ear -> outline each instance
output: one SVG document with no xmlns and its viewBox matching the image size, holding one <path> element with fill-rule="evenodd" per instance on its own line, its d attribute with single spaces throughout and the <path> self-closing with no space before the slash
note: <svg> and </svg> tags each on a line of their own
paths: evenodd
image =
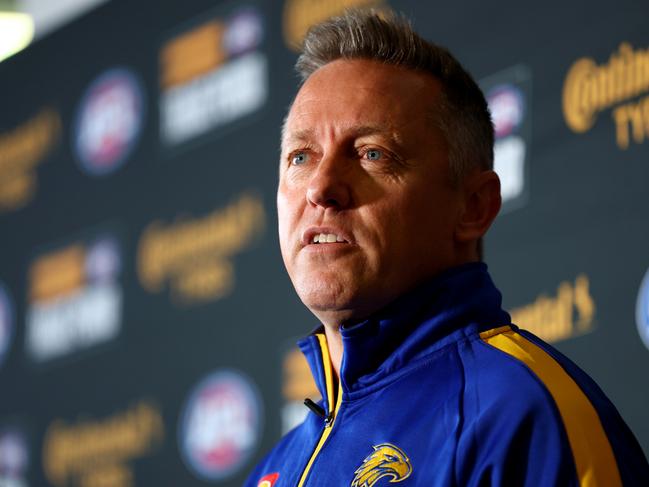
<svg viewBox="0 0 649 487">
<path fill-rule="evenodd" d="M 501 206 L 500 183 L 498 175 L 493 170 L 475 170 L 466 177 L 462 187 L 464 200 L 463 211 L 455 231 L 456 242 L 465 243 L 480 240 L 488 230 L 499 211 Z"/>
</svg>

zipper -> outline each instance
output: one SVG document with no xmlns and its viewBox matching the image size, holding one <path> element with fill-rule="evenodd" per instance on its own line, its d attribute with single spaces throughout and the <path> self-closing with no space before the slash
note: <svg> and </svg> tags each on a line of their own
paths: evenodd
<svg viewBox="0 0 649 487">
<path fill-rule="evenodd" d="M 324 420 L 324 429 L 312 455 L 303 472 L 297 487 L 303 487 L 314 462 L 330 434 L 335 422 L 336 417 L 342 401 L 342 389 L 340 383 L 338 389 L 338 395 L 336 400 L 335 407 L 331 407 L 334 403 L 334 391 L 333 372 L 330 358 L 326 341 L 324 334 L 317 334 L 316 336 L 318 339 L 322 355 L 323 367 L 325 374 L 325 380 L 327 396 L 327 402 L 330 413 Z"/>
</svg>

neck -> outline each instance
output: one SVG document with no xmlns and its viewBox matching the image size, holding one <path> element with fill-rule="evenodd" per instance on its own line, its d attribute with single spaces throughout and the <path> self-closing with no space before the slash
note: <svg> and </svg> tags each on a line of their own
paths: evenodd
<svg viewBox="0 0 649 487">
<path fill-rule="evenodd" d="M 334 321 L 322 321 L 332 367 L 337 380 L 343 375 L 343 382 L 349 382 L 350 377 L 355 374 L 367 373 L 383 360 L 391 348 L 405 341 L 409 335 L 415 332 L 413 327 L 424 319 L 432 324 L 429 331 L 433 340 L 437 339 L 449 331 L 448 327 L 456 326 L 458 316 L 475 319 L 468 316 L 473 308 L 479 308 L 487 323 L 509 323 L 509 317 L 501 308 L 500 294 L 494 286 L 484 264 L 470 263 L 450 269 L 415 288 L 374 313 L 364 320 Z M 347 363 L 346 371 L 342 371 L 342 365 L 344 352 L 352 354 L 353 361 Z M 374 336 L 378 332 L 383 338 Z"/>
<path fill-rule="evenodd" d="M 340 370 L 343 354 L 343 347 L 342 338 L 339 330 L 339 326 L 330 326 L 328 325 L 324 327 L 329 353 L 336 379 L 339 379 Z"/>
</svg>

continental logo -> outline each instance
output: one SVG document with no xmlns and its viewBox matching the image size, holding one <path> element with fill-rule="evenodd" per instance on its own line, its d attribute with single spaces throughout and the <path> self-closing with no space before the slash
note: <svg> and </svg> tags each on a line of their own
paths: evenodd
<svg viewBox="0 0 649 487">
<path fill-rule="evenodd" d="M 259 196 L 252 193 L 244 193 L 227 207 L 215 210 L 204 217 L 192 218 L 182 218 L 175 222 L 168 224 L 158 221 L 151 223 L 144 231 L 139 243 L 137 262 L 138 275 L 143 288 L 152 293 L 160 293 L 167 282 L 174 299 L 186 304 L 194 302 L 220 299 L 230 293 L 234 286 L 235 274 L 232 260 L 235 255 L 250 246 L 255 239 L 264 232 L 265 225 L 265 214 L 263 204 Z"/>
<path fill-rule="evenodd" d="M 623 42 L 605 64 L 599 65 L 591 58 L 584 57 L 577 60 L 569 70 L 564 83 L 562 99 L 563 114 L 568 127 L 576 133 L 584 133 L 592 128 L 601 112 L 612 109 L 612 116 L 615 126 L 616 143 L 620 149 L 628 149 L 631 140 L 639 144 L 649 137 L 649 96 L 634 100 L 633 99 L 649 92 L 649 48 L 635 50 L 628 42 Z"/>
<path fill-rule="evenodd" d="M 46 108 L 30 119 L 9 132 L 0 133 L 0 212 L 14 210 L 26 205 L 32 198 L 37 188 L 36 167 L 49 153 L 60 138 L 61 128 L 61 122 L 59 114 L 51 108 Z"/>
<path fill-rule="evenodd" d="M 294 50 L 298 50 L 308 30 L 311 26 L 327 19 L 330 17 L 342 14 L 346 9 L 353 8 L 359 8 L 380 7 L 384 5 L 384 0 L 286 0 L 283 16 L 283 29 L 285 42 L 287 46 Z"/>
<path fill-rule="evenodd" d="M 380 479 L 384 477 L 390 477 L 389 483 L 395 483 L 400 482 L 409 477 L 412 472 L 412 466 L 406 454 L 399 448 L 388 443 L 385 443 L 372 447 L 374 451 L 364 460 L 362 464 L 355 472 L 355 476 L 350 487 L 372 487 Z"/>
<path fill-rule="evenodd" d="M 594 327 L 594 319 L 596 308 L 594 300 L 590 293 L 590 286 L 589 279 L 585 274 L 581 274 L 573 282 L 565 281 L 560 283 L 555 296 L 540 295 L 533 303 L 514 309 L 510 313 L 512 318 L 512 322 L 549 342 L 555 342 L 563 340 L 590 332 Z"/>
<path fill-rule="evenodd" d="M 73 423 L 68 423 L 62 420 L 55 420 L 46 431 L 43 449 L 44 471 L 49 481 L 55 486 L 96 487 L 124 487 L 136 485 L 132 468 L 129 463 L 152 452 L 164 439 L 164 426 L 161 412 L 154 405 L 143 401 L 124 411 L 102 419 L 83 419 Z"/>
</svg>

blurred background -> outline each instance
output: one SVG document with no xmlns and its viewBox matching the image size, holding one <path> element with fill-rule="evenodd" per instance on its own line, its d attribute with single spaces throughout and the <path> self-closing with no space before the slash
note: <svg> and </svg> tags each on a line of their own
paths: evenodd
<svg viewBox="0 0 649 487">
<path fill-rule="evenodd" d="M 481 84 L 490 103 L 496 128 L 496 168 L 503 181 L 504 210 L 486 240 L 486 259 L 515 322 L 551 342 L 596 378 L 649 453 L 649 224 L 649 6 L 643 1 L 573 3 L 556 0 L 525 5 L 512 0 L 437 2 L 398 0 L 246 0 L 242 1 L 0 0 L 0 105 L 0 486 L 96 487 L 238 485 L 270 446 L 305 415 L 304 397 L 319 398 L 295 342 L 318 324 L 298 300 L 284 271 L 276 237 L 275 193 L 280 125 L 298 84 L 292 67 L 307 27 L 352 5 L 391 8 L 406 13 L 425 37 L 450 48 Z"/>
</svg>

